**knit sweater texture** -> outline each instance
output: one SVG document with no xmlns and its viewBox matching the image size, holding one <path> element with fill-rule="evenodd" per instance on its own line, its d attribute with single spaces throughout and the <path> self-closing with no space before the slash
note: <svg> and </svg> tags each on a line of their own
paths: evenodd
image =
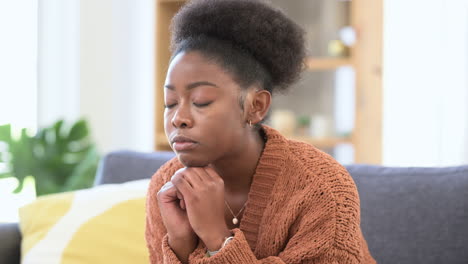
<svg viewBox="0 0 468 264">
<path fill-rule="evenodd" d="M 206 248 L 201 241 L 196 249 L 189 257 L 189 263 L 204 264 L 251 264 L 258 263 L 293 264 L 306 263 L 335 264 L 376 263 L 371 256 L 360 228 L 360 203 L 358 193 L 354 182 L 344 167 L 339 164 L 330 156 L 308 144 L 287 139 L 277 131 L 267 126 L 262 126 L 266 139 L 265 147 L 256 167 L 243 217 L 239 227 L 233 230 L 234 239 L 212 257 L 206 257 Z M 167 233 L 162 221 L 157 202 L 157 193 L 160 189 L 182 165 L 175 157 L 161 167 L 151 179 L 147 199 L 146 239 L 151 263 L 174 264 L 181 263 L 168 244 Z"/>
</svg>

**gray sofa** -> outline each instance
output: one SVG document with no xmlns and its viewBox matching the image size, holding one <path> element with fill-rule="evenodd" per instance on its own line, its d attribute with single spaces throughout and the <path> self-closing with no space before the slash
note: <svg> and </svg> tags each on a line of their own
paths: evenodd
<svg viewBox="0 0 468 264">
<path fill-rule="evenodd" d="M 361 208 L 362 229 L 372 254 L 378 263 L 385 264 L 389 263 L 396 264 L 457 264 L 468 263 L 468 166 L 440 168 L 391 168 L 378 166 L 358 165 L 351 165 L 346 167 L 357 184 L 361 200 Z M 149 177 L 167 160 L 174 156 L 170 152 L 158 152 L 149 154 L 126 151 L 109 153 L 102 161 L 97 175 L 95 184 L 117 183 Z M 19 263 L 21 237 L 17 224 L 0 224 L 0 264 L 6 264 Z"/>
</svg>

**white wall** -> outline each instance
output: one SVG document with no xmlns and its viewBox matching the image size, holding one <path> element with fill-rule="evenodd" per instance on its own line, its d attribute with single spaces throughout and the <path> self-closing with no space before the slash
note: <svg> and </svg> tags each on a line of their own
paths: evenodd
<svg viewBox="0 0 468 264">
<path fill-rule="evenodd" d="M 94 136 L 103 152 L 124 148 L 143 151 L 149 151 L 153 150 L 154 116 L 154 50 L 154 6 L 153 1 L 147 0 L 134 1 L 128 0 L 81 0 L 80 11 L 81 28 L 80 51 L 81 55 L 80 74 L 80 109 L 81 115 L 89 119 L 94 132 Z"/>
<path fill-rule="evenodd" d="M 409 166 L 444 166 L 468 163 L 468 83 L 467 79 L 468 67 L 468 0 L 392 0 L 384 2 L 384 111 L 383 160 L 384 165 Z"/>
<path fill-rule="evenodd" d="M 39 3 L 38 14 L 38 63 L 37 67 L 38 73 L 38 125 L 42 127 L 50 125 L 59 119 L 65 119 L 69 121 L 76 121 L 79 117 L 79 90 L 80 86 L 79 71 L 79 36 L 80 38 L 79 29 L 79 0 L 55 1 L 57 0 L 41 0 Z"/>
<path fill-rule="evenodd" d="M 144 151 L 150 151 L 154 149 L 154 114 L 155 84 L 154 80 L 155 70 L 154 52 L 155 42 L 155 0 L 113 0 L 113 27 L 113 73 L 112 86 L 114 90 L 113 102 L 115 107 L 113 113 L 113 125 L 114 139 L 120 148 L 127 148 Z"/>
<path fill-rule="evenodd" d="M 153 150 L 154 95 L 154 3 L 150 0 L 133 1 L 129 0 L 77 0 L 61 1 L 45 0 L 40 2 L 40 62 L 39 83 L 40 87 L 39 106 L 40 125 L 47 125 L 60 118 L 75 120 L 80 117 L 86 118 L 90 123 L 94 139 L 102 153 L 118 149 L 129 149 L 143 151 Z"/>
<path fill-rule="evenodd" d="M 38 22 L 38 5 L 37 0 L 9 1 L 0 1 L 0 125 L 7 124 L 12 124 L 15 129 L 23 128 L 36 129 L 37 115 L 36 111 L 37 79 L 37 61 L 38 51 L 37 46 L 38 36 L 37 32 Z M 13 195 L 12 191 L 16 188 L 18 182 L 14 177 L 0 178 L 0 222 L 18 222 L 17 208 L 31 202 L 36 196 L 28 178 L 25 187 L 26 191 Z M 0 174 L 10 170 L 5 163 L 0 162 Z M 7 145 L 0 143 L 0 155 L 4 155 L 7 149 Z"/>
<path fill-rule="evenodd" d="M 35 130 L 37 117 L 36 113 L 37 71 L 36 73 L 37 55 L 37 0 L 25 0 L 23 1 L 0 1 L 0 125 L 8 123 L 12 124 L 18 128 L 27 127 Z"/>
<path fill-rule="evenodd" d="M 113 69 L 112 60 L 113 49 L 112 34 L 112 0 L 81 0 L 80 5 L 80 79 L 80 114 L 86 118 L 90 123 L 93 133 L 94 138 L 102 151 L 107 151 L 111 149 L 115 141 L 113 131 L 113 116 L 112 112 L 114 108 L 112 97 L 114 96 L 112 84 Z"/>
</svg>

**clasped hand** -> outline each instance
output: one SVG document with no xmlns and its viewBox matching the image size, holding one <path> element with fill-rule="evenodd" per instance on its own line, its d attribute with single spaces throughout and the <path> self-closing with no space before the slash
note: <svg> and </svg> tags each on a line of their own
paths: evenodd
<svg viewBox="0 0 468 264">
<path fill-rule="evenodd" d="M 224 237 L 229 236 L 229 231 L 224 218 L 224 180 L 217 174 L 215 170 L 209 167 L 189 167 L 180 169 L 172 176 L 171 180 L 162 187 L 157 196 L 161 215 L 169 237 L 169 244 L 177 245 L 179 242 L 192 243 L 192 248 L 197 237 L 202 240 L 209 250 L 217 250 L 221 246 Z"/>
</svg>

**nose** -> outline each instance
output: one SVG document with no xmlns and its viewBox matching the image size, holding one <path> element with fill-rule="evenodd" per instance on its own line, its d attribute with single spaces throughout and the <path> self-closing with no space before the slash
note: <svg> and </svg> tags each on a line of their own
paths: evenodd
<svg viewBox="0 0 468 264">
<path fill-rule="evenodd" d="M 172 125 L 176 128 L 189 128 L 193 126 L 193 119 L 190 112 L 190 108 L 182 105 L 180 105 L 174 115 L 171 121 Z"/>
</svg>

